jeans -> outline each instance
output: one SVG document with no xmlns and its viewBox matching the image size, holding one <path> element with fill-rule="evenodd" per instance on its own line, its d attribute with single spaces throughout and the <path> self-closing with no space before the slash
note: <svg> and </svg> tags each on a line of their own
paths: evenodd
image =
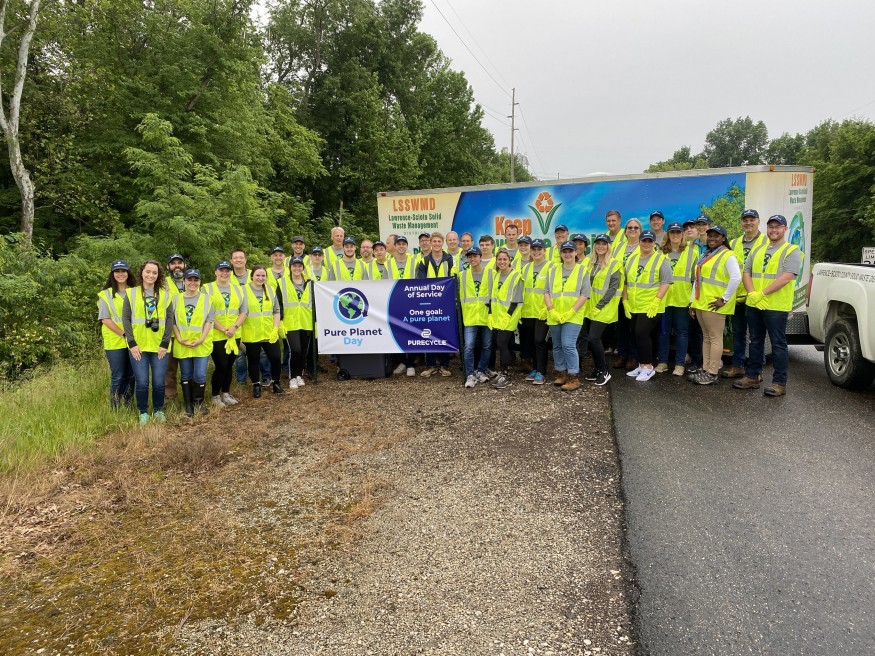
<svg viewBox="0 0 875 656">
<path fill-rule="evenodd" d="M 574 323 L 565 323 L 550 327 L 553 343 L 553 356 L 555 369 L 559 372 L 567 371 L 569 375 L 579 375 L 579 358 L 576 344 L 582 325 Z"/>
<path fill-rule="evenodd" d="M 112 409 L 118 409 L 123 405 L 128 407 L 132 405 L 134 393 L 134 375 L 128 348 L 104 350 L 109 363 L 111 376 L 110 389 L 110 404 Z"/>
<path fill-rule="evenodd" d="M 178 358 L 181 381 L 192 381 L 196 384 L 201 385 L 206 383 L 207 367 L 210 356 L 202 356 L 198 357 Z"/>
<path fill-rule="evenodd" d="M 139 414 L 147 413 L 149 408 L 149 396 L 150 374 L 151 370 L 152 398 L 152 406 L 153 412 L 163 411 L 165 396 L 165 378 L 170 356 L 167 354 L 159 360 L 157 352 L 141 352 L 141 358 L 138 362 L 131 355 L 130 360 L 136 382 L 135 396 Z"/>
<path fill-rule="evenodd" d="M 475 344 L 478 338 L 481 340 L 480 358 L 476 369 L 484 373 L 488 367 L 489 357 L 491 349 L 492 339 L 492 331 L 486 326 L 472 325 L 474 326 L 464 326 L 464 337 L 463 358 L 466 376 L 473 374 L 475 370 L 474 363 Z"/>
<path fill-rule="evenodd" d="M 746 312 L 746 304 L 740 303 L 736 303 L 735 310 L 732 319 L 733 343 L 733 353 L 731 365 L 737 368 L 744 368 L 747 345 L 748 330 Z"/>
<path fill-rule="evenodd" d="M 684 366 L 689 340 L 689 323 L 690 319 L 688 307 L 679 307 L 667 306 L 663 315 L 658 346 L 658 362 L 667 364 L 669 360 L 670 344 L 670 337 L 673 329 L 675 336 L 675 365 Z"/>
<path fill-rule="evenodd" d="M 774 370 L 772 380 L 773 384 L 786 385 L 788 376 L 789 358 L 786 337 L 786 326 L 789 313 L 784 311 L 768 310 L 761 310 L 754 307 L 747 307 L 746 312 L 747 320 L 750 337 L 749 356 L 745 376 L 749 378 L 755 378 L 762 372 L 763 364 L 765 360 L 764 349 L 765 337 L 767 333 L 771 342 L 772 352 L 772 358 Z"/>
<path fill-rule="evenodd" d="M 235 360 L 235 370 L 237 382 L 241 384 L 245 384 L 247 375 L 248 364 L 247 357 L 244 353 L 240 353 Z M 261 380 L 266 380 L 271 378 L 270 370 L 270 364 L 266 354 L 262 351 L 260 362 L 260 368 Z M 256 383 L 261 381 L 252 381 Z"/>
</svg>

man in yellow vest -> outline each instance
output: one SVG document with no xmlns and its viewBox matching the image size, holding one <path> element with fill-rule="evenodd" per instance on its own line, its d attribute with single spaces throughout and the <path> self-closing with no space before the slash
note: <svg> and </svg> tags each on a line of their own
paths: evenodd
<svg viewBox="0 0 875 656">
<path fill-rule="evenodd" d="M 743 285 L 739 285 L 736 295 L 736 303 L 732 320 L 733 342 L 733 353 L 731 365 L 722 371 L 721 375 L 726 378 L 738 378 L 744 375 L 745 356 L 747 349 L 747 331 L 746 304 L 747 292 Z M 730 247 L 735 254 L 740 266 L 743 267 L 745 261 L 751 250 L 767 241 L 767 237 L 759 231 L 760 218 L 756 209 L 746 209 L 741 216 L 741 225 L 744 233 L 730 242 Z"/>
<path fill-rule="evenodd" d="M 733 387 L 737 389 L 757 389 L 760 384 L 759 379 L 764 363 L 764 343 L 767 333 L 772 347 L 773 374 L 772 383 L 764 389 L 764 395 L 776 397 L 785 395 L 788 376 L 789 358 L 786 337 L 787 314 L 792 310 L 795 282 L 802 268 L 802 253 L 798 247 L 786 241 L 787 221 L 783 215 L 772 215 L 767 222 L 767 232 L 768 242 L 754 248 L 748 256 L 744 264 L 743 283 L 748 293 L 746 310 L 750 337 L 750 347 L 745 376 L 733 382 Z"/>
<path fill-rule="evenodd" d="M 459 244 L 459 235 L 454 231 L 449 231 L 446 236 L 446 252 L 453 257 L 454 266 L 457 272 L 462 269 L 462 262 L 464 258 L 464 253 Z"/>
<path fill-rule="evenodd" d="M 166 281 L 166 287 L 171 294 L 171 298 L 184 292 L 185 288 L 184 279 L 184 273 L 186 266 L 184 257 L 180 254 L 176 253 L 171 255 L 168 259 L 168 274 L 165 279 Z M 165 379 L 165 400 L 172 400 L 176 398 L 178 394 L 177 387 L 177 380 L 178 360 L 172 353 L 172 340 L 171 346 L 166 357 L 168 358 Z"/>
<path fill-rule="evenodd" d="M 519 237 L 519 227 L 513 224 L 508 223 L 505 227 L 504 233 L 505 239 L 505 243 L 504 247 L 507 251 L 511 259 L 511 267 L 517 271 L 519 268 L 519 263 L 521 259 L 519 252 L 518 235 Z"/>
<path fill-rule="evenodd" d="M 429 252 L 417 266 L 416 277 L 421 279 L 449 277 L 455 275 L 452 257 L 443 251 L 443 235 L 439 232 L 434 232 L 430 234 Z M 428 378 L 439 370 L 441 376 L 448 377 L 452 374 L 449 369 L 449 355 L 445 353 L 425 353 L 425 360 L 426 369 L 419 376 Z"/>
<path fill-rule="evenodd" d="M 554 242 L 546 258 L 554 264 L 562 264 L 561 251 L 561 246 L 569 240 L 569 230 L 566 224 L 558 224 L 554 229 Z"/>
<path fill-rule="evenodd" d="M 416 277 L 416 257 L 407 252 L 408 245 L 408 241 L 406 237 L 402 235 L 396 235 L 395 242 L 395 253 L 391 258 L 387 258 L 390 274 L 390 278 L 395 280 L 402 279 L 412 279 Z M 408 370 L 408 375 L 412 375 Z"/>
<path fill-rule="evenodd" d="M 375 244 L 371 240 L 365 239 L 361 242 L 359 249 L 360 255 L 360 261 L 365 270 L 365 279 L 370 280 L 379 280 L 383 278 L 380 268 L 377 265 L 377 261 L 374 256 L 374 248 Z"/>
<path fill-rule="evenodd" d="M 291 259 L 295 257 L 299 257 L 303 260 L 305 267 L 309 264 L 309 256 L 305 254 L 305 241 L 303 236 L 293 236 L 291 243 L 291 248 L 292 252 L 290 256 L 285 259 L 284 263 L 285 269 L 289 268 Z"/>
<path fill-rule="evenodd" d="M 330 235 L 332 243 L 323 251 L 324 257 L 324 265 L 333 270 L 336 260 L 342 258 L 344 254 L 343 243 L 345 236 L 345 231 L 341 226 L 336 226 L 332 228 Z"/>
<path fill-rule="evenodd" d="M 621 215 L 618 210 L 610 210 L 606 213 L 605 220 L 608 235 L 611 239 L 611 257 L 622 262 L 622 254 L 624 253 L 626 244 L 625 232 L 622 227 Z"/>
<path fill-rule="evenodd" d="M 332 268 L 335 280 L 367 280 L 367 272 L 362 262 L 356 256 L 356 240 L 352 237 L 345 237 L 342 243 L 343 249 L 343 253 L 342 257 L 336 259 Z"/>
<path fill-rule="evenodd" d="M 387 260 L 388 254 L 386 244 L 382 241 L 378 240 L 373 243 L 374 263 L 378 276 L 370 279 L 390 279 L 389 264 Z"/>
</svg>

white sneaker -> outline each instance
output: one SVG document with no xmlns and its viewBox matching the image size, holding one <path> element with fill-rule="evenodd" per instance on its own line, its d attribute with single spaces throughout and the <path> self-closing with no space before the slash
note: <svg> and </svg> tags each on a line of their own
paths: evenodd
<svg viewBox="0 0 875 656">
<path fill-rule="evenodd" d="M 407 367 L 406 369 L 406 373 L 407 377 L 414 377 L 416 376 L 416 372 L 414 367 Z"/>
<path fill-rule="evenodd" d="M 637 378 L 642 373 L 643 369 L 644 368 L 640 367 L 640 366 L 626 373 L 627 376 Z"/>
<path fill-rule="evenodd" d="M 304 377 L 299 376 L 295 378 L 297 379 L 296 380 L 298 387 L 301 387 L 305 386 L 305 382 L 303 378 Z"/>
<path fill-rule="evenodd" d="M 668 371 L 668 364 L 666 363 L 659 363 L 655 368 L 657 373 L 664 373 Z"/>
<path fill-rule="evenodd" d="M 652 368 L 641 368 L 639 375 L 634 379 L 637 381 L 642 382 L 650 380 L 655 374 L 655 369 L 651 367 Z"/>
<path fill-rule="evenodd" d="M 490 379 L 488 375 L 478 370 L 474 374 L 476 381 L 480 383 L 484 383 L 489 382 Z"/>
<path fill-rule="evenodd" d="M 468 375 L 465 383 L 465 387 L 468 388 L 473 388 L 477 384 L 477 380 L 473 374 L 469 375 Z"/>
<path fill-rule="evenodd" d="M 291 378 L 289 384 L 289 389 L 297 389 L 299 386 L 297 382 L 297 379 L 293 378 Z"/>
<path fill-rule="evenodd" d="M 497 372 L 487 369 L 484 373 L 490 380 L 498 376 Z"/>
<path fill-rule="evenodd" d="M 224 393 L 222 396 L 222 400 L 225 405 L 230 405 L 232 406 L 238 404 L 238 400 L 229 393 Z"/>
<path fill-rule="evenodd" d="M 685 367 L 681 365 L 676 365 L 674 368 L 673 372 L 672 372 L 674 376 L 683 376 L 685 372 Z"/>
<path fill-rule="evenodd" d="M 405 372 L 407 368 L 405 364 L 401 363 L 393 370 L 393 374 L 398 375 L 405 373 Z"/>
<path fill-rule="evenodd" d="M 225 405 L 220 395 L 214 395 L 212 398 L 212 404 L 220 407 L 224 407 Z"/>
</svg>

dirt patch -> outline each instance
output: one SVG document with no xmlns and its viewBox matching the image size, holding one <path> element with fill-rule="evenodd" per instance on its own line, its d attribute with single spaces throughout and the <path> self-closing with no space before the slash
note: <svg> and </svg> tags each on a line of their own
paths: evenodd
<svg viewBox="0 0 875 656">
<path fill-rule="evenodd" d="M 0 652 L 197 653 L 379 654 L 390 653 L 634 653 L 621 554 L 622 506 L 606 391 L 592 387 L 571 395 L 518 382 L 506 390 L 464 389 L 457 374 L 452 378 L 338 382 L 333 379 L 222 410 L 188 425 L 157 427 L 111 436 L 89 453 L 73 458 L 29 481 L 6 482 L 0 531 L 1 597 L 7 610 L 0 621 Z"/>
</svg>

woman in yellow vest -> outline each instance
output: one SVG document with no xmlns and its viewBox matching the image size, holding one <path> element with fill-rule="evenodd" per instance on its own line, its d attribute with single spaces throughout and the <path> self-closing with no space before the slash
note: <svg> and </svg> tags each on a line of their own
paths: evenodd
<svg viewBox="0 0 875 656">
<path fill-rule="evenodd" d="M 542 385 L 546 382 L 547 366 L 547 339 L 549 332 L 546 306 L 544 302 L 548 273 L 554 264 L 546 259 L 546 246 L 542 239 L 534 239 L 530 247 L 532 260 L 523 266 L 521 276 L 523 280 L 523 304 L 520 331 L 521 341 L 528 340 L 531 345 L 534 368 L 525 379 L 535 385 Z"/>
<path fill-rule="evenodd" d="M 616 326 L 617 348 L 618 355 L 613 364 L 614 368 L 633 370 L 638 369 L 639 363 L 636 341 L 634 337 L 634 328 L 625 311 L 619 314 Z M 625 268 L 630 258 L 638 251 L 642 232 L 642 224 L 637 218 L 627 220 L 623 233 L 622 246 L 618 247 L 615 240 L 612 257 L 620 262 L 625 276 Z"/>
<path fill-rule="evenodd" d="M 313 314 L 312 283 L 304 275 L 305 266 L 302 258 L 295 257 L 290 260 L 289 275 L 282 278 L 280 282 L 284 308 L 282 323 L 286 333 L 286 342 L 290 351 L 289 385 L 290 389 L 296 389 L 305 385 L 303 374 L 306 358 L 313 334 Z"/>
<path fill-rule="evenodd" d="M 742 279 L 741 273 L 737 259 L 733 251 L 727 247 L 727 232 L 722 226 L 713 225 L 706 232 L 706 250 L 697 262 L 694 276 L 690 311 L 701 327 L 703 336 L 703 369 L 687 379 L 702 385 L 712 385 L 717 383 L 719 370 L 722 364 L 723 336 L 726 318 L 734 313 L 736 301 L 736 290 Z"/>
<path fill-rule="evenodd" d="M 127 407 L 132 406 L 134 391 L 134 376 L 126 341 L 122 318 L 124 300 L 128 288 L 137 286 L 136 277 L 131 271 L 128 263 L 122 259 L 112 262 L 111 270 L 103 289 L 98 296 L 98 319 L 102 325 L 101 330 L 104 350 L 110 367 L 110 404 L 112 409 L 117 409 L 123 405 Z"/>
<path fill-rule="evenodd" d="M 589 348 L 592 352 L 595 367 L 593 372 L 586 376 L 586 380 L 592 381 L 598 386 L 604 386 L 611 378 L 607 365 L 602 337 L 606 329 L 617 322 L 622 286 L 622 269 L 619 262 L 611 257 L 610 236 L 606 234 L 600 234 L 595 238 L 593 248 L 586 271 L 590 282 L 590 295 L 585 306 L 585 318 L 583 329 L 588 336 Z"/>
<path fill-rule="evenodd" d="M 178 361 L 186 416 L 192 417 L 196 409 L 205 413 L 204 402 L 207 368 L 212 349 L 213 327 L 215 310 L 209 296 L 201 291 L 201 279 L 199 271 L 195 269 L 189 269 L 184 272 L 184 293 L 175 296 L 172 302 L 174 313 L 174 333 L 173 354 Z"/>
<path fill-rule="evenodd" d="M 466 253 L 467 266 L 459 275 L 459 297 L 462 314 L 464 342 L 463 353 L 464 372 L 466 377 L 465 388 L 473 388 L 478 383 L 488 382 L 489 378 L 486 374 L 488 367 L 492 345 L 492 333 L 489 327 L 489 302 L 495 274 L 495 269 L 483 267 L 481 262 L 482 250 L 478 247 L 470 247 Z M 478 339 L 481 347 L 479 361 L 475 369 L 475 349 Z"/>
<path fill-rule="evenodd" d="M 685 369 L 685 358 L 688 351 L 690 314 L 689 309 L 691 296 L 693 272 L 697 259 L 697 249 L 688 246 L 682 223 L 674 222 L 669 224 L 660 249 L 668 259 L 673 272 L 671 286 L 666 297 L 666 303 L 660 328 L 656 372 L 663 373 L 669 370 L 670 337 L 673 331 L 675 336 L 675 363 L 672 373 L 676 376 L 683 376 Z"/>
<path fill-rule="evenodd" d="M 577 348 L 577 339 L 581 330 L 584 317 L 584 307 L 590 293 L 589 281 L 584 265 L 576 262 L 576 246 L 571 242 L 565 242 L 560 247 L 561 264 L 553 266 L 549 271 L 545 297 L 545 305 L 547 309 L 547 320 L 550 327 L 553 344 L 554 365 L 558 375 L 553 383 L 565 391 L 572 391 L 580 388 L 579 373 L 579 356 Z"/>
<path fill-rule="evenodd" d="M 638 249 L 631 255 L 625 265 L 625 279 L 623 292 L 624 314 L 630 323 L 638 355 L 638 366 L 626 374 L 640 382 L 650 380 L 655 373 L 654 360 L 654 340 L 666 302 L 665 298 L 672 283 L 672 271 L 668 260 L 663 253 L 655 248 L 655 235 L 651 230 L 642 231 Z"/>
<path fill-rule="evenodd" d="M 169 359 L 167 355 L 172 335 L 174 317 L 170 299 L 177 293 L 165 290 L 164 274 L 160 265 L 156 260 L 148 260 L 141 266 L 139 274 L 140 286 L 126 289 L 122 318 L 136 384 L 135 396 L 141 425 L 148 422 L 150 374 L 152 389 L 152 407 L 154 419 L 160 423 L 166 420 L 164 412 L 165 390 L 165 377 Z"/>
<path fill-rule="evenodd" d="M 215 367 L 211 381 L 212 403 L 219 406 L 235 405 L 239 402 L 229 393 L 234 371 L 234 363 L 239 352 L 238 343 L 241 327 L 246 317 L 246 309 L 245 298 L 242 287 L 231 281 L 233 268 L 229 261 L 221 260 L 215 267 L 216 280 L 204 287 L 204 291 L 210 299 L 214 312 L 214 326 L 212 340 L 212 359 Z"/>
<path fill-rule="evenodd" d="M 510 368 L 512 359 L 511 344 L 521 317 L 523 300 L 523 285 L 519 272 L 513 269 L 512 260 L 507 249 L 501 248 L 496 256 L 496 271 L 490 299 L 491 321 L 495 343 L 501 360 L 500 374 L 492 382 L 493 388 L 502 389 L 510 384 Z"/>
<path fill-rule="evenodd" d="M 242 328 L 242 341 L 245 346 L 249 375 L 253 383 L 253 398 L 260 398 L 262 393 L 259 364 L 262 349 L 267 356 L 271 370 L 271 389 L 276 394 L 284 393 L 280 384 L 281 368 L 281 353 L 279 341 L 280 333 L 285 331 L 281 327 L 281 309 L 276 296 L 266 284 L 267 272 L 263 266 L 259 265 L 252 268 L 252 281 L 244 287 L 247 307 L 247 316 Z"/>
</svg>

